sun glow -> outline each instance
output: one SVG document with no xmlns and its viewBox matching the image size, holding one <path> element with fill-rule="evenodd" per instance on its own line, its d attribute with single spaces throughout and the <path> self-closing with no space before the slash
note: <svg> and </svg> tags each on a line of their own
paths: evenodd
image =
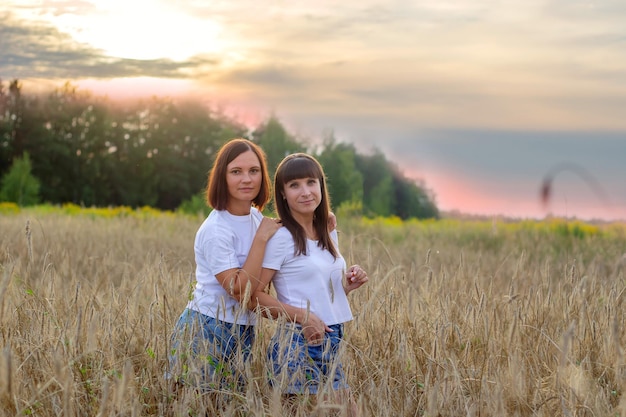
<svg viewBox="0 0 626 417">
<path fill-rule="evenodd" d="M 86 43 L 113 57 L 144 60 L 164 58 L 179 61 L 201 54 L 212 54 L 221 52 L 223 47 L 218 40 L 221 31 L 219 23 L 206 19 L 201 19 L 173 8 L 162 2 L 151 0 L 101 0 L 92 2 L 94 9 L 89 15 L 63 14 L 53 18 L 78 41 Z"/>
<path fill-rule="evenodd" d="M 164 79 L 145 77 L 133 77 L 131 78 L 103 79 L 86 79 L 75 81 L 79 88 L 88 90 L 98 96 L 107 96 L 115 100 L 120 99 L 125 99 L 142 98 L 155 96 L 164 97 L 181 97 L 190 96 L 194 89 L 192 81 L 188 80 Z"/>
</svg>

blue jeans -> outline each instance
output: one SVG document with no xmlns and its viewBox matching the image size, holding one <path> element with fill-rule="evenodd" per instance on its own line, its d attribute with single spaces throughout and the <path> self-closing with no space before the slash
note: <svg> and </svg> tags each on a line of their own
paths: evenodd
<svg viewBox="0 0 626 417">
<path fill-rule="evenodd" d="M 299 325 L 288 324 L 279 328 L 273 336 L 268 347 L 268 357 L 270 369 L 270 384 L 275 387 L 280 388 L 284 394 L 302 394 L 306 392 L 313 394 L 317 394 L 323 386 L 331 385 L 333 390 L 347 389 L 348 387 L 340 358 L 344 330 L 343 323 L 329 326 L 334 332 L 326 332 L 322 343 L 315 345 L 309 345 L 306 340 Z"/>
<path fill-rule="evenodd" d="M 190 309 L 185 309 L 179 318 L 175 326 L 171 342 L 171 349 L 168 356 L 170 369 L 166 377 L 173 378 L 182 383 L 198 387 L 204 391 L 230 389 L 242 389 L 245 384 L 245 369 L 255 337 L 254 326 L 233 324 L 210 317 Z"/>
</svg>

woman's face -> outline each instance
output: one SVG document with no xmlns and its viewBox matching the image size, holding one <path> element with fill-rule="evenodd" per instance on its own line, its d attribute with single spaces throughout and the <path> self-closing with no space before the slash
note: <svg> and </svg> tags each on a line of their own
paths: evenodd
<svg viewBox="0 0 626 417">
<path fill-rule="evenodd" d="M 322 199 L 320 182 L 318 178 L 303 178 L 299 179 L 295 179 L 288 182 L 283 186 L 283 194 L 292 214 L 299 214 L 303 215 L 310 214 L 312 215 L 321 202 Z"/>
<path fill-rule="evenodd" d="M 227 165 L 226 178 L 229 196 L 229 206 L 239 203 L 243 203 L 249 207 L 251 203 L 259 194 L 263 178 L 260 161 L 254 152 L 250 150 L 241 154 L 234 159 Z"/>
</svg>

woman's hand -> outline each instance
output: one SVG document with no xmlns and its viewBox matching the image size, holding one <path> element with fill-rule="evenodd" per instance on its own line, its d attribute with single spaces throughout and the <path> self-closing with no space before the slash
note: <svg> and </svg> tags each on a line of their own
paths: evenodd
<svg viewBox="0 0 626 417">
<path fill-rule="evenodd" d="M 275 219 L 267 217 L 263 217 L 263 218 L 256 232 L 255 236 L 261 238 L 266 243 L 275 233 L 281 226 L 282 228 L 282 223 L 279 219 Z"/>
<path fill-rule="evenodd" d="M 366 283 L 369 279 L 366 272 L 358 265 L 352 265 L 346 272 L 346 278 L 344 288 L 345 293 L 348 294 L 352 291 L 360 287 Z"/>
<path fill-rule="evenodd" d="M 324 336 L 325 332 L 330 332 L 334 331 L 330 328 L 320 319 L 313 313 L 309 312 L 308 316 L 305 322 L 301 323 L 303 334 L 309 345 L 318 345 L 324 341 Z"/>
<path fill-rule="evenodd" d="M 337 219 L 335 214 L 331 211 L 330 213 L 329 211 L 328 224 L 328 231 L 331 232 L 336 229 L 337 225 Z"/>
</svg>

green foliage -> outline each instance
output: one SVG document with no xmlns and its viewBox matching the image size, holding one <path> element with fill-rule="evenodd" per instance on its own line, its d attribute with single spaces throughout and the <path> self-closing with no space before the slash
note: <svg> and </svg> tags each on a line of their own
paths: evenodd
<svg viewBox="0 0 626 417">
<path fill-rule="evenodd" d="M 381 180 L 376 183 L 369 193 L 369 198 L 368 200 L 370 212 L 379 216 L 387 217 L 392 214 L 392 206 L 394 202 L 392 177 L 388 176 L 384 176 Z"/>
<path fill-rule="evenodd" d="M 7 174 L 3 177 L 0 183 L 0 201 L 13 202 L 20 206 L 34 205 L 39 203 L 39 194 L 40 184 L 37 178 L 32 175 L 32 166 L 29 154 L 26 151 L 23 156 L 15 160 Z"/>
<path fill-rule="evenodd" d="M 25 117 L 29 122 L 29 137 L 39 138 L 29 145 L 35 160 L 36 173 L 39 178 L 45 179 L 42 183 L 42 196 L 44 200 L 56 203 L 64 203 L 69 202 L 86 205 L 103 205 L 112 204 L 113 190 L 117 186 L 111 182 L 111 174 L 116 168 L 111 162 L 107 149 L 108 138 L 105 133 L 110 123 L 106 101 L 94 98 L 87 92 L 80 92 L 72 84 L 67 83 L 41 100 L 29 102 L 25 110 Z"/>
<path fill-rule="evenodd" d="M 0 215 L 16 214 L 20 212 L 20 208 L 16 203 L 12 202 L 0 202 Z"/>
<path fill-rule="evenodd" d="M 286 155 L 297 152 L 303 152 L 307 149 L 295 139 L 296 138 L 289 134 L 284 127 L 276 117 L 272 116 L 266 123 L 258 127 L 252 134 L 253 139 L 264 151 L 267 157 L 268 169 L 272 177 L 275 170 L 278 164 Z"/>
<path fill-rule="evenodd" d="M 359 155 L 358 166 L 364 178 L 364 195 L 363 200 L 364 210 L 366 215 L 386 217 L 392 213 L 392 209 L 395 203 L 395 196 L 393 190 L 392 171 L 389 163 L 380 151 L 376 150 L 372 155 Z"/>
<path fill-rule="evenodd" d="M 0 81 L 0 178 L 9 167 L 12 153 L 12 150 L 10 144 L 11 140 L 11 126 L 10 102 L 9 97 L 6 93 L 1 78 Z"/>
<path fill-rule="evenodd" d="M 215 150 L 231 137 L 243 135 L 245 128 L 216 113 L 211 113 L 203 104 L 196 102 L 176 102 L 168 98 L 154 98 L 125 104 L 111 102 L 106 98 L 93 97 L 89 92 L 80 91 L 69 82 L 43 98 L 30 98 L 15 94 L 0 101 L 9 116 L 0 121 L 0 133 L 4 132 L 0 148 L 12 154 L 22 148 L 29 151 L 32 156 L 34 174 L 41 179 L 41 195 L 44 200 L 59 204 L 68 202 L 89 206 L 124 205 L 134 207 L 149 205 L 164 209 L 173 209 L 204 186 Z M 6 122 L 14 119 L 20 120 L 19 124 Z"/>
<path fill-rule="evenodd" d="M 69 82 L 45 96 L 22 95 L 22 85 L 14 79 L 6 90 L 0 79 L 0 178 L 6 175 L 12 161 L 28 152 L 32 162 L 32 175 L 39 180 L 39 199 L 54 204 L 70 203 L 88 207 L 125 206 L 133 208 L 150 206 L 165 210 L 174 210 L 180 207 L 183 212 L 208 212 L 203 198 L 193 195 L 206 187 L 207 175 L 216 152 L 223 143 L 235 137 L 246 137 L 249 129 L 198 102 L 155 97 L 134 102 L 112 102 L 106 97 L 94 97 L 89 91 L 80 91 Z M 359 155 L 352 144 L 337 143 L 331 131 L 315 154 L 326 170 L 331 201 L 334 207 L 360 207 L 359 211 L 369 216 L 398 215 L 401 219 L 438 217 L 438 212 L 428 192 L 422 185 L 405 178 L 378 150 L 372 155 Z M 269 172 L 272 176 L 276 166 L 287 154 L 307 151 L 307 145 L 286 130 L 277 117 L 272 116 L 247 136 L 262 147 L 267 155 Z"/>
<path fill-rule="evenodd" d="M 347 202 L 349 204 L 358 202 L 362 211 L 363 191 L 363 175 L 357 168 L 356 160 L 357 156 L 356 148 L 351 144 L 336 143 L 332 133 L 325 140 L 323 149 L 317 158 L 324 168 L 325 173 L 327 177 L 328 189 L 333 206 L 340 207 Z"/>
<path fill-rule="evenodd" d="M 176 211 L 183 213 L 193 215 L 200 215 L 206 217 L 211 212 L 211 208 L 207 205 L 205 193 L 201 192 L 194 195 L 189 199 L 182 202 Z"/>
<path fill-rule="evenodd" d="M 395 165 L 388 161 L 378 149 L 371 155 L 356 155 L 356 165 L 364 178 L 363 185 L 364 194 L 363 198 L 364 214 L 371 216 L 381 216 L 385 217 L 395 215 L 402 219 L 417 218 L 439 218 L 439 213 L 433 198 L 425 188 L 414 181 L 406 178 Z"/>
<path fill-rule="evenodd" d="M 560 223 L 555 226 L 555 234 L 556 234 L 562 237 L 572 237 L 581 239 L 585 237 L 586 233 L 584 227 L 577 223 L 573 224 L 569 223 Z"/>
<path fill-rule="evenodd" d="M 363 209 L 361 201 L 345 201 L 341 203 L 337 209 L 337 214 L 336 212 L 337 217 L 354 218 L 361 217 Z"/>
<path fill-rule="evenodd" d="M 396 197 L 396 206 L 393 212 L 403 219 L 414 218 L 419 218 L 423 219 L 430 218 L 439 218 L 439 212 L 434 202 L 434 198 L 429 193 L 423 184 L 418 185 L 416 182 L 399 176 L 394 176 L 394 186 Z"/>
</svg>

